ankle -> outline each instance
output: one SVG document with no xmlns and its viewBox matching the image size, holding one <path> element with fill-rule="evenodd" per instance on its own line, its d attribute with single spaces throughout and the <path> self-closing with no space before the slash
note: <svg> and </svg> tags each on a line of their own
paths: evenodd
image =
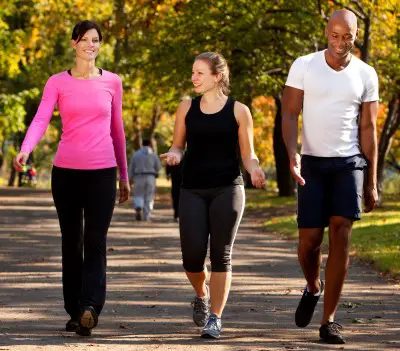
<svg viewBox="0 0 400 351">
<path fill-rule="evenodd" d="M 222 315 L 222 313 L 219 313 L 211 311 L 210 316 L 214 315 L 215 316 L 219 319 L 221 319 Z"/>
<path fill-rule="evenodd" d="M 309 293 L 316 295 L 321 292 L 321 286 L 320 279 L 319 279 L 311 285 L 308 282 L 306 288 Z"/>
<path fill-rule="evenodd" d="M 208 288 L 205 284 L 202 289 L 198 294 L 196 291 L 197 297 L 198 297 L 202 299 L 209 298 L 209 293 Z"/>
</svg>

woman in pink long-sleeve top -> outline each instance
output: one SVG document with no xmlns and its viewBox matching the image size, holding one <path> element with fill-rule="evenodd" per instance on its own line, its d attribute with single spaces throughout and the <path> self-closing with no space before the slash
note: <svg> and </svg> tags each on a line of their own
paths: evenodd
<svg viewBox="0 0 400 351">
<path fill-rule="evenodd" d="M 29 128 L 19 153 L 13 162 L 17 171 L 21 171 L 29 155 L 43 136 L 51 119 L 56 103 L 60 112 L 62 123 L 62 135 L 53 164 L 52 175 L 52 192 L 59 219 L 62 237 L 62 271 L 64 306 L 70 317 L 65 329 L 86 336 L 91 334 L 91 329 L 97 325 L 99 315 L 105 302 L 106 288 L 106 238 L 113 212 L 116 195 L 117 166 L 119 170 L 120 203 L 126 201 L 130 191 L 127 171 L 126 148 L 122 117 L 122 80 L 115 74 L 96 67 L 95 62 L 102 40 L 102 34 L 97 24 L 90 21 L 83 21 L 74 26 L 71 43 L 76 52 L 76 64 L 74 68 L 51 76 L 47 81 L 39 108 Z"/>
</svg>

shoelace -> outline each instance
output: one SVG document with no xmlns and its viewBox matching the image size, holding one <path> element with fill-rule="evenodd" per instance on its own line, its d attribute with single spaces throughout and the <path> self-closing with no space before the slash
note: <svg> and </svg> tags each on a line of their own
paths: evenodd
<svg viewBox="0 0 400 351">
<path fill-rule="evenodd" d="M 205 301 L 197 297 L 196 297 L 192 303 L 191 304 L 191 305 L 195 312 L 206 312 L 208 309 L 206 304 Z"/>
<path fill-rule="evenodd" d="M 329 322 L 327 325 L 328 328 L 336 333 L 338 333 L 344 328 L 341 325 L 335 322 Z"/>
<path fill-rule="evenodd" d="M 211 329 L 216 330 L 218 331 L 219 329 L 217 321 L 218 321 L 216 317 L 210 317 L 207 322 L 206 327 L 205 325 L 205 329 Z"/>
</svg>

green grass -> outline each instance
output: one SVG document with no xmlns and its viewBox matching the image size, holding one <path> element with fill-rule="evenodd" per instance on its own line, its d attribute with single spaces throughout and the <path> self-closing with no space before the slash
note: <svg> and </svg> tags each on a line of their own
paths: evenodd
<svg viewBox="0 0 400 351">
<path fill-rule="evenodd" d="M 355 222 L 352 237 L 352 251 L 358 257 L 362 259 L 373 263 L 380 271 L 392 274 L 396 276 L 400 276 L 400 195 L 386 195 L 384 198 L 384 207 L 375 209 L 372 213 L 364 214 L 362 220 Z M 298 234 L 295 211 L 296 198 L 278 198 L 274 195 L 270 193 L 262 193 L 258 191 L 251 190 L 247 192 L 248 201 L 247 208 L 251 211 L 256 211 L 259 216 L 261 210 L 268 219 L 264 223 L 264 229 L 267 231 L 280 233 L 291 238 L 296 238 Z M 324 241 L 327 245 L 328 235 L 325 235 Z"/>
</svg>

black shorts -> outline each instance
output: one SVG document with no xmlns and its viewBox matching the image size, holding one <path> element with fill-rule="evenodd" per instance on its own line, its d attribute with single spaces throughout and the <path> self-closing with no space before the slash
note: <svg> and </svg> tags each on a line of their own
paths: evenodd
<svg viewBox="0 0 400 351">
<path fill-rule="evenodd" d="M 362 155 L 358 155 L 347 157 L 318 157 L 306 155 L 302 155 L 301 162 L 301 173 L 306 182 L 304 186 L 298 185 L 298 203 L 297 220 L 299 228 L 322 228 L 329 225 L 329 217 L 334 216 L 346 217 L 357 221 L 361 218 L 362 206 L 362 200 L 364 173 L 367 163 Z"/>
</svg>

